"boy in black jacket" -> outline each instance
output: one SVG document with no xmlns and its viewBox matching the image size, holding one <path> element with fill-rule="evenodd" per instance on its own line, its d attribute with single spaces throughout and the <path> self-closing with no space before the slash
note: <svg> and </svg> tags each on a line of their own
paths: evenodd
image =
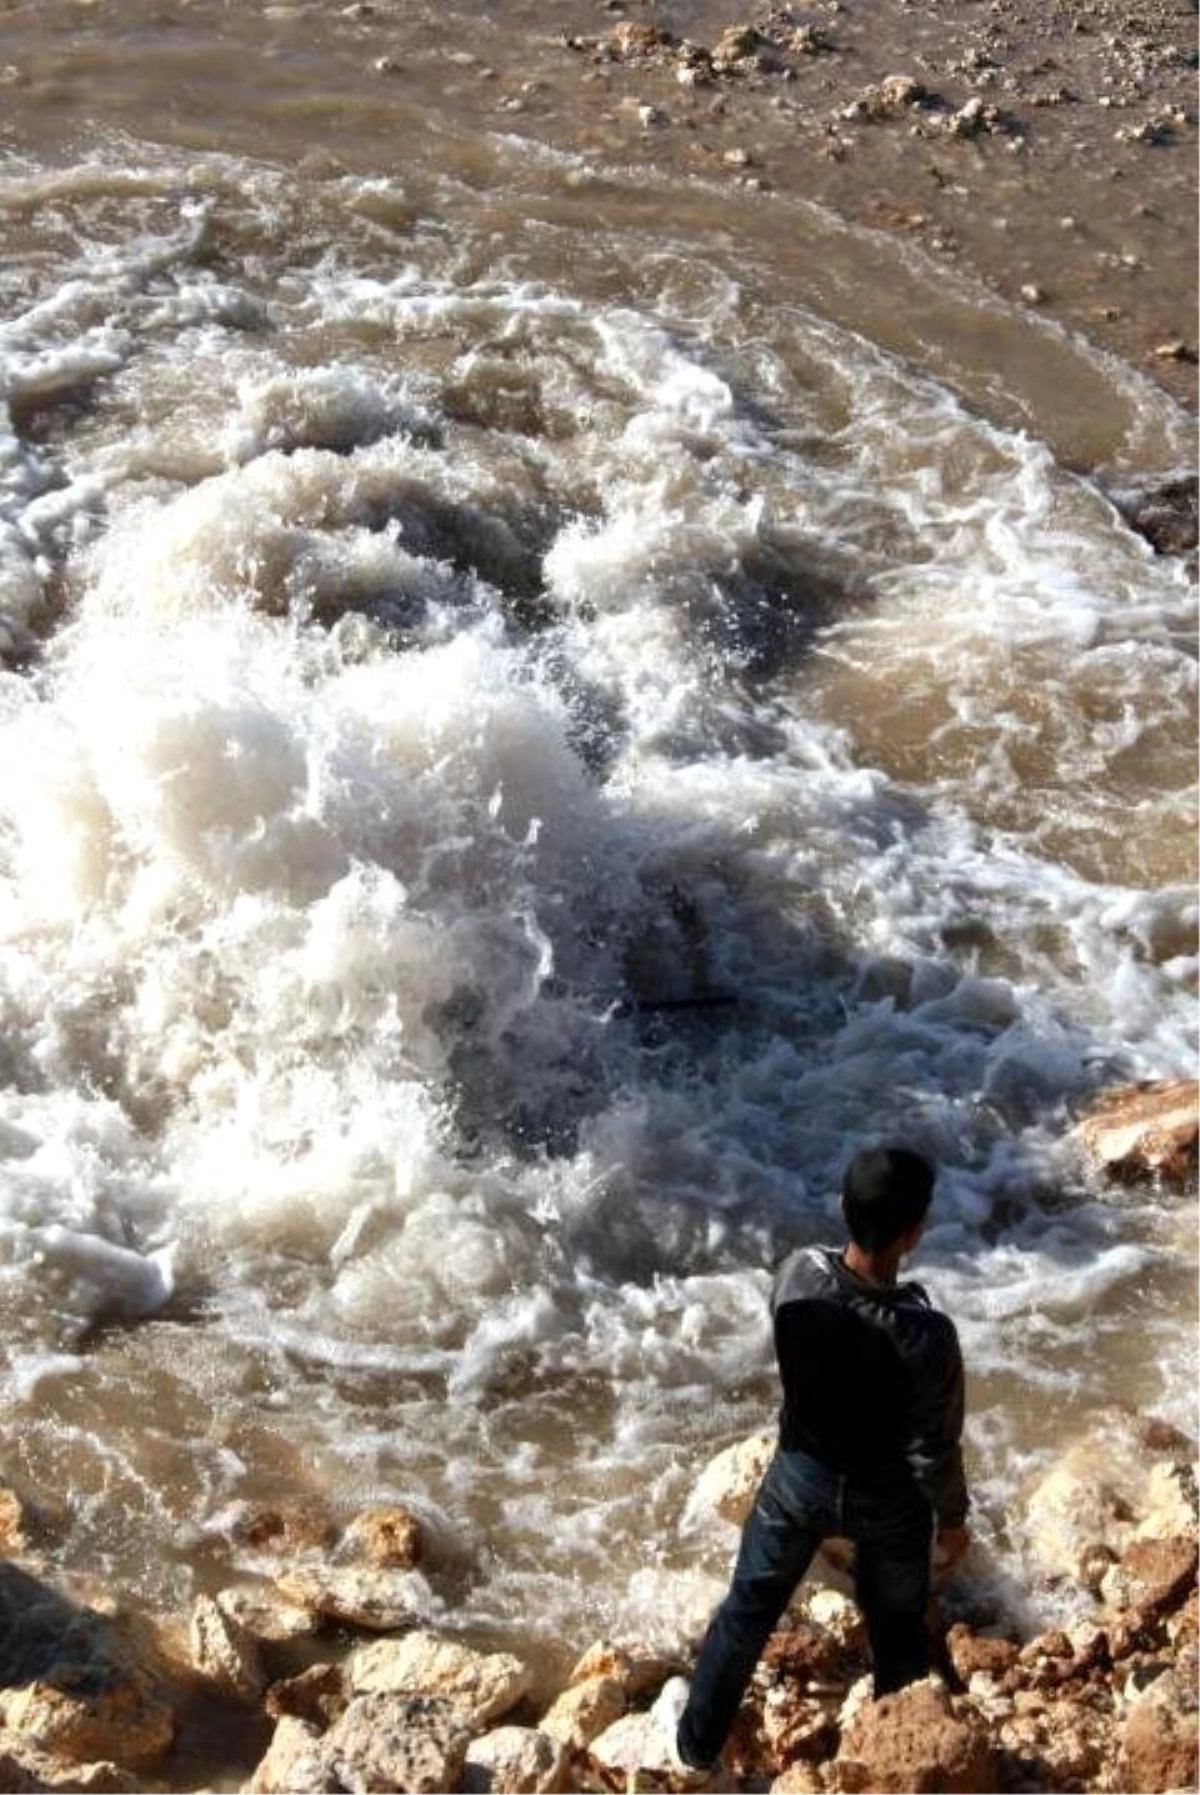
<svg viewBox="0 0 1200 1795">
<path fill-rule="evenodd" d="M 818 1546 L 832 1534 L 854 1542 L 856 1591 L 871 1641 L 876 1697 L 923 1677 L 930 1665 L 925 1620 L 935 1533 L 940 1567 L 948 1568 L 967 1550 L 967 1496 L 960 1446 L 964 1407 L 963 1364 L 954 1325 L 915 1283 L 897 1283 L 899 1265 L 920 1239 L 933 1191 L 934 1170 L 915 1152 L 883 1148 L 858 1153 L 842 1181 L 842 1209 L 851 1240 L 843 1252 L 811 1247 L 792 1254 L 780 1271 L 772 1298 L 776 1347 L 783 1389 L 779 1442 L 746 1524 L 731 1586 L 708 1631 L 677 1729 L 675 1752 L 683 1768 L 703 1774 L 715 1764 L 759 1655 Z"/>
</svg>

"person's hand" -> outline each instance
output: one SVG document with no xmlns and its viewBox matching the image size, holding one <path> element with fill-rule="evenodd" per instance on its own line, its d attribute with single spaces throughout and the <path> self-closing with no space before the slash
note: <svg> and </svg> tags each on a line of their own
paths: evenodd
<svg viewBox="0 0 1200 1795">
<path fill-rule="evenodd" d="M 938 1527 L 934 1543 L 933 1568 L 935 1577 L 945 1578 L 963 1558 L 970 1546 L 970 1533 L 965 1525 Z"/>
</svg>

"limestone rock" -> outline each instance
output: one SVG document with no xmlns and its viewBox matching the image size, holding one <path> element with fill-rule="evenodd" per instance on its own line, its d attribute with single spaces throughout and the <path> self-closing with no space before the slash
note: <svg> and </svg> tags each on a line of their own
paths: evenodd
<svg viewBox="0 0 1200 1795">
<path fill-rule="evenodd" d="M 1196 1653 L 1182 1653 L 1174 1669 L 1155 1681 L 1135 1702 L 1126 1719 L 1118 1764 L 1119 1788 L 1136 1795 L 1151 1791 L 1196 1789 L 1198 1776 Z"/>
<path fill-rule="evenodd" d="M 256 1641 L 250 1633 L 212 1598 L 201 1594 L 194 1602 L 190 1620 L 190 1642 L 192 1661 L 197 1672 L 224 1693 L 247 1704 L 255 1702 L 265 1686 L 265 1677 Z"/>
<path fill-rule="evenodd" d="M 51 1666 L 46 1675 L 16 1689 L 0 1692 L 0 1714 L 9 1730 L 26 1737 L 45 1750 L 83 1763 L 110 1759 L 121 1764 L 141 1765 L 164 1755 L 175 1733 L 173 1712 L 156 1680 L 139 1667 L 99 1661 Z"/>
<path fill-rule="evenodd" d="M 614 27 L 610 35 L 610 42 L 617 55 L 623 58 L 634 58 L 652 56 L 671 46 L 674 41 L 669 33 L 653 25 L 623 21 Z"/>
<path fill-rule="evenodd" d="M 815 1761 L 829 1757 L 837 1746 L 837 1729 L 827 1702 L 818 1697 L 801 1695 L 790 1681 L 784 1681 L 767 1690 L 762 1703 L 762 1731 L 776 1762 L 790 1762 L 797 1759 Z"/>
<path fill-rule="evenodd" d="M 621 1645 L 605 1640 L 594 1643 L 574 1666 L 568 1677 L 568 1685 L 586 1682 L 599 1678 L 606 1678 L 618 1683 L 631 1700 L 635 1700 L 661 1688 L 668 1678 L 681 1673 L 684 1667 L 679 1661 L 656 1652 L 647 1646 L 636 1643 Z"/>
<path fill-rule="evenodd" d="M 884 104 L 891 109 L 897 109 L 918 105 L 924 102 L 928 96 L 923 84 L 913 77 L 906 75 L 893 75 L 886 77 L 880 84 L 879 91 Z"/>
<path fill-rule="evenodd" d="M 248 1795 L 320 1795 L 338 1788 L 338 1782 L 325 1767 L 322 1757 L 322 1736 L 318 1728 L 308 1722 L 286 1714 L 278 1721 L 269 1747 L 248 1785 Z"/>
<path fill-rule="evenodd" d="M 625 1715 L 591 1741 L 588 1750 L 593 1764 L 606 1776 L 619 1778 L 625 1786 L 634 1786 L 643 1774 L 664 1778 L 670 1777 L 673 1768 L 667 1737 L 651 1711 Z"/>
<path fill-rule="evenodd" d="M 973 1676 L 984 1675 L 998 1680 L 1016 1663 L 1019 1647 L 1007 1639 L 986 1637 L 975 1633 L 965 1623 L 957 1623 L 949 1629 L 946 1639 L 946 1648 L 955 1673 L 964 1684 L 968 1684 Z"/>
<path fill-rule="evenodd" d="M 281 1643 L 313 1635 L 320 1623 L 320 1617 L 313 1609 L 284 1601 L 268 1590 L 259 1588 L 229 1587 L 218 1592 L 215 1601 L 221 1612 L 260 1642 Z"/>
<path fill-rule="evenodd" d="M 571 1685 L 559 1695 L 538 1723 L 539 1729 L 571 1750 L 582 1750 L 595 1738 L 626 1714 L 627 1698 L 623 1686 L 613 1678 L 595 1677 Z"/>
<path fill-rule="evenodd" d="M 1097 1546 L 1119 1554 L 1129 1539 L 1135 1515 L 1127 1489 L 1120 1480 L 1122 1467 L 1102 1438 L 1098 1437 L 1072 1445 L 1031 1493 L 1025 1509 L 1033 1556 L 1045 1570 L 1082 1582 L 1088 1557 Z"/>
<path fill-rule="evenodd" d="M 1094 1786 L 1112 1759 L 1115 1743 L 1115 1729 L 1112 1717 L 1101 1709 L 1074 1700 L 1051 1698 L 1034 1706 L 1029 1702 L 999 1724 L 998 1741 L 1010 1778 L 1015 1771 L 1019 1786 L 1062 1788 Z"/>
<path fill-rule="evenodd" d="M 867 1767 L 871 1789 L 886 1795 L 928 1791 L 985 1794 L 997 1787 L 996 1771 L 985 1728 L 977 1715 L 967 1707 L 956 1712 L 946 1689 L 934 1679 L 929 1678 L 865 1705 L 843 1733 L 839 1755 Z"/>
<path fill-rule="evenodd" d="M 1193 1079 L 1119 1088 L 1104 1094 L 1079 1124 L 1078 1134 L 1086 1148 L 1109 1174 L 1126 1181 L 1156 1175 L 1175 1186 L 1186 1184 L 1196 1173 L 1200 1087 Z"/>
<path fill-rule="evenodd" d="M 417 1563 L 421 1554 L 421 1530 L 417 1518 L 401 1505 L 378 1505 L 360 1511 L 348 1525 L 342 1537 L 341 1549 L 349 1556 L 380 1568 L 408 1570 Z"/>
<path fill-rule="evenodd" d="M 336 1530 L 330 1514 L 320 1503 L 287 1500 L 276 1503 L 243 1502 L 234 1509 L 230 1525 L 230 1535 L 235 1543 L 252 1551 L 290 1557 L 303 1552 L 327 1548 L 334 1541 Z"/>
<path fill-rule="evenodd" d="M 417 1623 L 429 1600 L 429 1585 L 419 1572 L 350 1566 L 338 1567 L 323 1565 L 297 1567 L 278 1578 L 277 1589 L 287 1600 L 333 1620 L 375 1631 L 392 1631 Z"/>
<path fill-rule="evenodd" d="M 416 1631 L 396 1640 L 382 1640 L 357 1649 L 347 1666 L 351 1685 L 356 1694 L 377 1693 L 436 1696 L 453 1703 L 470 1717 L 478 1728 L 508 1711 L 530 1690 L 532 1674 L 520 1660 L 506 1653 L 482 1653 L 427 1631 Z"/>
<path fill-rule="evenodd" d="M 736 1526 L 741 1526 L 748 1515 L 762 1478 L 774 1453 L 776 1441 L 774 1434 L 759 1434 L 728 1447 L 711 1460 L 699 1477 L 686 1506 L 689 1519 L 715 1514 Z"/>
<path fill-rule="evenodd" d="M 567 1750 L 562 1743 L 538 1729 L 505 1725 L 474 1740 L 468 1749 L 462 1786 L 467 1795 L 551 1795 L 566 1788 Z"/>
<path fill-rule="evenodd" d="M 0 1787 L 9 1795 L 26 1795 L 27 1791 L 63 1791 L 64 1795 L 85 1792 L 89 1795 L 131 1795 L 142 1785 L 134 1774 L 111 1762 L 78 1763 L 43 1751 L 14 1734 L 0 1731 Z"/>
<path fill-rule="evenodd" d="M 322 1731 L 342 1716 L 351 1698 L 351 1691 L 342 1666 L 336 1663 L 319 1663 L 292 1677 L 275 1682 L 268 1690 L 264 1704 L 265 1712 L 272 1718 L 298 1718 Z"/>
<path fill-rule="evenodd" d="M 740 65 L 753 64 L 768 48 L 767 40 L 752 26 L 741 25 L 726 28 L 712 49 L 711 58 L 714 69 L 719 71 L 736 68 Z"/>
<path fill-rule="evenodd" d="M 810 1622 L 830 1635 L 843 1650 L 852 1654 L 861 1651 L 866 1643 L 866 1627 L 861 1611 L 852 1599 L 836 1589 L 819 1587 L 802 1591 L 797 1608 Z"/>
<path fill-rule="evenodd" d="M 20 1499 L 12 1488 L 0 1487 L 0 1557 L 8 1558 L 18 1556 L 29 1549 L 28 1515 Z"/>
<path fill-rule="evenodd" d="M 1160 1461 L 1151 1466 L 1142 1495 L 1135 1535 L 1138 1539 L 1197 1539 L 1198 1532 L 1197 1481 L 1195 1467 L 1188 1459 L 1181 1458 L 1173 1461 Z"/>
<path fill-rule="evenodd" d="M 386 1693 L 371 1693 L 358 1696 L 322 1741 L 321 1760 L 336 1780 L 332 1787 L 367 1795 L 377 1792 L 405 1791 L 407 1795 L 432 1795 L 458 1789 L 472 1730 L 459 1707 L 435 1697 L 408 1697 Z"/>
<path fill-rule="evenodd" d="M 1114 1607 L 1148 1609 L 1158 1612 L 1177 1607 L 1196 1584 L 1198 1558 L 1196 1541 L 1186 1539 L 1147 1539 L 1135 1539 L 1117 1564 L 1104 1575 L 1100 1590 L 1104 1600 Z"/>
<path fill-rule="evenodd" d="M 821 1795 L 826 1786 L 820 1774 L 812 1764 L 801 1759 L 789 1765 L 770 1785 L 771 1795 Z"/>
<path fill-rule="evenodd" d="M 760 1675 L 763 1681 L 783 1683 L 798 1691 L 842 1694 L 865 1667 L 864 1654 L 848 1648 L 834 1632 L 811 1621 L 789 1615 L 768 1641 L 760 1661 Z"/>
</svg>

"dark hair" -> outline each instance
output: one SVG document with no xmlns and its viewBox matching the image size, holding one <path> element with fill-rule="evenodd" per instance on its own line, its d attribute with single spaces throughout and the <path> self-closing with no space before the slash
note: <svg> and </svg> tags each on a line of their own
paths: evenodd
<svg viewBox="0 0 1200 1795">
<path fill-rule="evenodd" d="M 934 1168 L 919 1154 L 901 1148 L 880 1148 L 861 1150 L 846 1169 L 842 1185 L 843 1212 L 853 1242 L 865 1252 L 883 1251 L 923 1220 L 931 1203 L 935 1176 Z"/>
</svg>

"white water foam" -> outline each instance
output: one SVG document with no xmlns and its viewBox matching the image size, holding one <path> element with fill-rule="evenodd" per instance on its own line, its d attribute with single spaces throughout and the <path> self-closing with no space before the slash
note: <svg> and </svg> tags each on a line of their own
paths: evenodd
<svg viewBox="0 0 1200 1795">
<path fill-rule="evenodd" d="M 837 1168 L 862 1139 L 892 1134 L 944 1163 L 923 1274 L 959 1317 L 980 1388 L 971 1451 L 998 1547 L 1016 1474 L 1050 1449 L 1026 1388 L 1067 1421 L 1122 1392 L 1178 1415 L 1186 1316 L 1130 1370 L 1118 1343 L 1146 1290 L 1169 1279 L 1183 1249 L 1151 1197 L 1097 1202 L 1066 1140 L 1072 1107 L 1107 1076 L 1180 1073 L 1191 1063 L 1194 900 L 1173 849 L 1139 876 L 1140 828 L 1182 839 L 1189 805 L 1158 773 L 1181 764 L 1192 686 L 1180 640 L 1188 589 L 1034 441 L 992 429 L 870 347 L 798 311 L 765 325 L 735 282 L 707 282 L 703 322 L 498 277 L 462 284 L 433 232 L 393 277 L 355 266 L 353 240 L 314 266 L 268 236 L 259 263 L 214 285 L 196 247 L 244 202 L 220 189 L 197 226 L 112 251 L 23 313 L 6 366 L 83 378 L 62 338 L 94 317 L 110 362 L 83 370 L 93 399 L 37 445 L 12 432 L 1 551 L 14 630 L 41 655 L 0 689 L 0 946 L 4 1087 L 0 1150 L 5 1326 L 24 1357 L 16 1397 L 52 1418 L 72 1368 L 103 1366 L 190 1416 L 186 1480 L 206 1493 L 186 1538 L 217 1540 L 239 1490 L 300 1474 L 340 1500 L 394 1488 L 479 1560 L 467 1612 L 498 1624 L 644 1624 L 646 1594 L 683 1575 L 675 1619 L 705 1599 L 714 1562 L 672 1543 L 692 1458 L 771 1414 L 765 1268 L 792 1243 L 835 1230 Z M 97 1370 L 95 1452 L 119 1456 L 131 1511 L 180 1528 L 180 1460 L 136 1436 Z M 167 1368 L 128 1336 L 69 1360 L 95 1324 L 167 1306 Z M 51 1463 L 50 1429 L 25 1412 L 30 1464 Z"/>
</svg>

